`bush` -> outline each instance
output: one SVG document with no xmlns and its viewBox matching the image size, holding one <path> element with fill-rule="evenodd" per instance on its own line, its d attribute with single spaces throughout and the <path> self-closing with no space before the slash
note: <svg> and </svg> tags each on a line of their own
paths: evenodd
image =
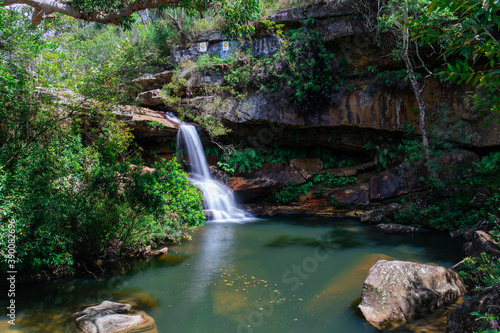
<svg viewBox="0 0 500 333">
<path fill-rule="evenodd" d="M 275 200 L 280 203 L 286 204 L 299 201 L 301 195 L 305 195 L 313 187 L 313 183 L 306 183 L 301 185 L 297 184 L 292 184 L 285 187 L 275 194 L 274 197 Z"/>
</svg>

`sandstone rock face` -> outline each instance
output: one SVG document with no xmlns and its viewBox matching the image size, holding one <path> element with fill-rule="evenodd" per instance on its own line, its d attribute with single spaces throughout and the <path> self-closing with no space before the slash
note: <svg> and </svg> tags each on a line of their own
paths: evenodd
<svg viewBox="0 0 500 333">
<path fill-rule="evenodd" d="M 359 307 L 367 321 L 374 323 L 383 323 L 389 321 L 405 320 L 423 312 L 438 308 L 444 304 L 452 302 L 466 292 L 466 287 L 457 273 L 443 267 L 427 265 L 410 262 L 380 260 L 371 268 L 368 276 L 363 285 L 362 300 Z"/>
<path fill-rule="evenodd" d="M 376 209 L 370 211 L 366 211 L 361 214 L 360 219 L 363 222 L 367 222 L 378 223 L 383 221 L 385 217 L 391 218 L 392 217 L 401 209 L 401 205 L 396 203 L 392 203 L 387 206 L 387 207 Z"/>
<path fill-rule="evenodd" d="M 153 89 L 155 90 L 144 91 L 146 92 L 139 93 L 136 99 L 137 102 L 144 106 L 156 106 L 162 104 L 163 104 L 163 100 L 160 96 L 160 89 Z"/>
<path fill-rule="evenodd" d="M 369 193 L 367 184 L 363 184 L 362 186 L 356 187 L 352 187 L 337 189 L 333 191 L 329 194 L 329 198 L 333 198 L 339 203 L 351 205 L 356 204 L 365 205 L 369 204 Z"/>
<path fill-rule="evenodd" d="M 140 325 L 141 327 L 141 332 L 157 332 L 156 326 L 153 319 L 143 312 L 139 312 L 136 314 L 127 314 L 131 309 L 131 305 L 107 301 L 101 302 L 101 304 L 87 308 L 77 314 L 75 319 L 77 324 L 82 331 L 86 333 L 104 333 L 123 332 L 123 333 L 136 331 Z"/>
<path fill-rule="evenodd" d="M 298 23 L 303 20 L 310 18 L 319 19 L 341 16 L 345 16 L 358 14 L 350 1 L 337 2 L 335 1 L 323 1 L 316 4 L 288 9 L 275 13 L 269 17 L 270 20 L 280 24 L 291 23 Z"/>
<path fill-rule="evenodd" d="M 402 164 L 394 168 L 385 171 L 370 179 L 370 200 L 379 199 L 385 199 L 425 189 L 425 181 L 428 177 L 428 170 L 423 166 L 417 169 L 412 166 L 404 164 Z"/>
<path fill-rule="evenodd" d="M 323 167 L 323 162 L 318 158 L 307 158 L 303 159 L 294 159 L 290 161 L 291 167 L 295 168 L 300 174 L 304 179 L 309 180 L 313 175 L 315 173 L 319 172 Z"/>
<path fill-rule="evenodd" d="M 160 73 L 152 74 L 145 74 L 140 77 L 135 79 L 130 82 L 137 85 L 144 90 L 149 90 L 160 89 L 166 84 L 170 83 L 174 74 L 174 71 L 165 71 Z"/>
<path fill-rule="evenodd" d="M 128 124 L 132 128 L 135 138 L 140 142 L 157 140 L 162 142 L 168 139 L 174 140 L 177 134 L 179 123 L 178 123 L 170 118 L 164 113 L 151 110 L 146 108 L 131 106 L 118 106 L 114 112 L 118 118 Z M 159 153 L 163 153 L 170 154 L 174 151 L 169 147 L 165 147 L 161 145 L 154 148 Z"/>
<path fill-rule="evenodd" d="M 464 252 L 466 256 L 474 257 L 478 257 L 484 252 L 490 255 L 494 259 L 500 259 L 500 248 L 497 242 L 491 238 L 487 232 L 481 231 L 474 231 L 466 236 L 466 238 L 469 242 L 464 245 Z"/>
<path fill-rule="evenodd" d="M 422 228 L 415 227 L 398 224 L 379 224 L 375 226 L 375 228 L 381 231 L 389 233 L 420 233 L 431 232 L 431 230 L 430 229 Z"/>
<path fill-rule="evenodd" d="M 297 170 L 283 163 L 271 163 L 269 164 L 264 164 L 262 168 L 251 173 L 241 174 L 236 177 L 231 177 L 229 180 L 229 186 L 233 189 L 237 203 L 245 203 L 269 196 L 272 192 L 292 183 L 302 184 L 307 181 L 301 176 Z"/>
<path fill-rule="evenodd" d="M 470 314 L 473 311 L 481 314 L 489 314 L 496 317 L 500 317 L 500 283 L 485 290 L 454 308 L 447 317 L 447 322 L 446 333 L 469 333 L 490 331 L 494 332 L 498 330 L 498 323 L 477 321 L 477 317 Z"/>
<path fill-rule="evenodd" d="M 267 178 L 253 178 L 249 179 L 242 177 L 230 177 L 228 186 L 233 189 L 236 201 L 239 203 L 245 203 L 254 201 L 258 199 L 263 198 L 269 195 L 278 188 L 278 181 Z"/>
</svg>

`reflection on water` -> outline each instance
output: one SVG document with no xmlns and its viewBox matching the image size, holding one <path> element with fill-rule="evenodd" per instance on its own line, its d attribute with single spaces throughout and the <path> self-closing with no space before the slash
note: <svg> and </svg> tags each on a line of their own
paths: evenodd
<svg viewBox="0 0 500 333">
<path fill-rule="evenodd" d="M 186 294 L 186 298 L 191 301 L 191 306 L 196 306 L 197 302 L 207 294 L 207 289 L 209 282 L 216 278 L 219 274 L 220 267 L 228 267 L 234 258 L 234 250 L 232 249 L 235 236 L 234 234 L 235 230 L 230 223 L 207 223 L 210 225 L 202 236 L 199 253 L 193 265 Z"/>
<path fill-rule="evenodd" d="M 461 243 L 443 234 L 389 235 L 352 220 L 326 219 L 274 219 L 248 223 L 209 223 L 195 232 L 192 241 L 170 248 L 170 253 L 148 262 L 139 262 L 130 273 L 98 281 L 81 279 L 67 282 L 50 283 L 40 287 L 23 286 L 17 298 L 20 332 L 71 332 L 74 328 L 71 315 L 86 306 L 100 302 L 104 299 L 129 302 L 146 312 L 155 319 L 159 332 L 324 332 L 378 332 L 375 328 L 363 320 L 356 310 L 362 284 L 371 266 L 379 259 L 392 259 L 431 262 L 448 267 L 460 260 Z M 423 332 L 422 325 L 430 327 L 428 323 L 421 324 L 415 322 L 395 332 Z M 6 331 L 5 322 L 0 321 L 0 331 Z"/>
</svg>

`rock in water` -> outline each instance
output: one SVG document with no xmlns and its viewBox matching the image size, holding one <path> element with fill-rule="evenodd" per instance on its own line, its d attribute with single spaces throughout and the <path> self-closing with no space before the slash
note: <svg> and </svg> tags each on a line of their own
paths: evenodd
<svg viewBox="0 0 500 333">
<path fill-rule="evenodd" d="M 376 326 L 381 323 L 400 320 L 404 321 L 420 313 L 440 307 L 444 304 L 452 302 L 466 292 L 466 287 L 457 273 L 443 267 L 400 261 L 393 261 L 379 260 L 370 270 L 369 274 L 363 285 L 361 303 L 359 307 L 366 319 Z"/>
<path fill-rule="evenodd" d="M 75 319 L 77 324 L 82 331 L 86 333 L 107 333 L 120 332 L 124 333 L 129 332 L 139 332 L 136 330 L 140 324 L 141 328 L 140 332 L 158 332 L 153 319 L 145 313 L 141 311 L 133 314 L 127 314 L 131 309 L 131 305 L 107 301 L 103 301 L 101 304 L 87 308 L 77 314 Z"/>
<path fill-rule="evenodd" d="M 451 311 L 447 318 L 447 322 L 446 333 L 461 333 L 484 332 L 488 330 L 494 332 L 498 330 L 498 322 L 478 321 L 478 317 L 470 314 L 473 312 L 479 313 L 484 315 L 488 314 L 495 317 L 500 317 L 500 283 L 481 292 L 475 296 L 465 301 Z"/>
</svg>

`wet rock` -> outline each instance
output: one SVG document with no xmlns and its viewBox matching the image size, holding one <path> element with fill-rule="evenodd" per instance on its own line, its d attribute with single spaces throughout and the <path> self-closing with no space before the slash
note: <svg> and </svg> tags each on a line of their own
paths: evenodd
<svg viewBox="0 0 500 333">
<path fill-rule="evenodd" d="M 464 252 L 466 256 L 471 257 L 480 257 L 481 253 L 485 252 L 491 256 L 495 260 L 500 258 L 500 248 L 498 244 L 489 234 L 484 231 L 474 231 L 467 234 L 466 237 L 467 242 L 464 246 Z"/>
<path fill-rule="evenodd" d="M 136 312 L 131 312 L 131 305 L 107 301 L 105 301 L 100 304 L 95 306 L 89 307 L 76 314 L 75 319 L 78 326 L 85 333 L 105 333 L 121 332 L 125 333 L 130 332 L 157 332 L 153 317 L 152 318 L 142 311 Z"/>
<path fill-rule="evenodd" d="M 159 255 L 160 255 L 168 253 L 168 247 L 163 247 L 165 248 L 162 248 L 156 251 L 156 254 Z"/>
<path fill-rule="evenodd" d="M 210 165 L 209 163 L 209 171 L 212 177 L 218 180 L 224 184 L 224 185 L 228 185 L 229 184 L 229 180 L 227 174 L 216 166 L 214 165 Z"/>
<path fill-rule="evenodd" d="M 446 333 L 462 333 L 485 332 L 489 331 L 494 332 L 498 331 L 499 327 L 498 321 L 492 321 L 488 322 L 478 321 L 478 317 L 471 315 L 472 312 L 476 312 L 484 315 L 488 314 L 496 317 L 500 317 L 500 283 L 483 291 L 471 298 L 466 300 L 451 311 L 447 318 Z"/>
<path fill-rule="evenodd" d="M 329 194 L 329 198 L 331 198 L 342 204 L 352 205 L 356 204 L 365 205 L 369 204 L 369 193 L 367 184 L 364 184 L 358 187 L 352 187 L 337 189 L 333 191 Z"/>
<path fill-rule="evenodd" d="M 370 200 L 379 199 L 384 199 L 394 197 L 413 192 L 419 191 L 424 189 L 428 178 L 428 172 L 426 168 L 422 166 L 417 168 L 408 164 L 402 164 L 394 168 L 385 171 L 370 179 Z"/>
<path fill-rule="evenodd" d="M 319 172 L 323 167 L 323 161 L 318 158 L 305 158 L 303 159 L 294 159 L 290 161 L 290 165 L 297 170 L 304 179 L 309 180 L 313 175 L 315 173 Z"/>
<path fill-rule="evenodd" d="M 414 316 L 440 307 L 445 304 L 450 303 L 466 292 L 466 288 L 459 275 L 451 270 L 442 267 L 401 261 L 392 261 L 380 260 L 371 268 L 368 276 L 363 285 L 362 294 L 362 300 L 359 308 L 368 321 L 380 328 L 383 323 L 398 321 L 404 321 Z"/>
<path fill-rule="evenodd" d="M 382 222 L 387 216 L 387 218 L 391 218 L 401 209 L 401 205 L 396 203 L 392 203 L 387 206 L 383 208 L 375 209 L 370 211 L 366 211 L 361 214 L 360 219 L 363 222 L 368 222 L 375 223 Z"/>
<path fill-rule="evenodd" d="M 139 94 L 138 95 L 136 99 L 137 102 L 144 106 L 155 106 L 163 104 L 163 100 L 160 96 L 160 89 L 153 89 L 155 90 L 151 90 L 143 92 Z"/>
<path fill-rule="evenodd" d="M 375 226 L 375 228 L 381 231 L 389 233 L 424 233 L 431 232 L 433 231 L 429 229 L 410 226 L 398 224 L 379 224 Z"/>
</svg>

